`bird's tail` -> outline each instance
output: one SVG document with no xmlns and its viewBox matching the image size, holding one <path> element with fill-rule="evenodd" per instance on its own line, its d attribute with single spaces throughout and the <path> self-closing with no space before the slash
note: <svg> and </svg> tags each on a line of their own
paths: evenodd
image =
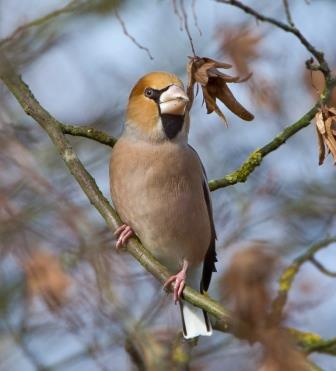
<svg viewBox="0 0 336 371">
<path fill-rule="evenodd" d="M 180 305 L 181 315 L 182 319 L 183 333 L 184 338 L 189 339 L 200 336 L 212 336 L 212 327 L 207 313 L 203 310 L 187 302 L 181 300 L 179 301 Z"/>
</svg>

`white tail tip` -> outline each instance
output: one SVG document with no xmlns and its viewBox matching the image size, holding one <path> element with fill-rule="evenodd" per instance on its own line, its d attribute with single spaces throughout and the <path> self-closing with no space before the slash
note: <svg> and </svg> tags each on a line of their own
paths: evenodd
<svg viewBox="0 0 336 371">
<path fill-rule="evenodd" d="M 211 336 L 213 331 L 212 332 L 212 327 L 210 321 L 206 312 L 199 308 L 187 302 L 180 301 L 180 306 L 182 319 L 183 331 L 183 335 L 185 339 L 189 339 L 200 336 Z"/>
</svg>

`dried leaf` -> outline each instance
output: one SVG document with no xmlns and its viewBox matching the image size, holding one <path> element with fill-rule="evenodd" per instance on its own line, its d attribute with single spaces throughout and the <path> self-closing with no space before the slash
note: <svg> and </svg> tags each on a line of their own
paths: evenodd
<svg viewBox="0 0 336 371">
<path fill-rule="evenodd" d="M 322 72 L 320 71 L 307 71 L 307 69 L 304 73 L 304 82 L 308 89 L 314 99 L 318 98 L 323 92 L 325 88 L 325 78 Z M 336 89 L 334 86 L 331 91 L 328 103 L 331 107 L 336 107 Z"/>
<path fill-rule="evenodd" d="M 316 128 L 317 135 L 318 139 L 319 153 L 319 165 L 322 165 L 324 161 L 326 155 L 325 152 L 325 146 L 322 135 L 317 127 Z"/>
<path fill-rule="evenodd" d="M 36 297 L 41 297 L 46 303 L 50 309 L 54 310 L 59 308 L 64 302 L 66 298 L 66 292 L 70 284 L 70 278 L 65 274 L 60 265 L 57 257 L 45 252 L 37 251 L 32 254 L 31 257 L 24 262 L 24 270 L 26 274 L 28 296 L 30 300 Z"/>
<path fill-rule="evenodd" d="M 248 63 L 259 58 L 260 54 L 258 50 L 258 45 L 262 39 L 261 35 L 255 33 L 250 27 L 246 26 L 239 28 L 228 28 L 226 25 L 217 32 L 218 37 L 221 43 L 221 48 L 224 54 L 228 54 L 233 61 L 236 68 L 239 74 L 244 75 L 248 73 L 249 69 Z"/>
<path fill-rule="evenodd" d="M 225 68 L 227 69 L 232 67 L 230 64 L 219 62 L 209 58 L 193 57 L 190 61 L 187 68 L 189 78 L 188 91 L 190 102 L 193 102 L 193 87 L 195 83 L 199 83 L 202 87 L 203 96 L 206 106 L 208 114 L 214 112 L 227 124 L 225 116 L 218 106 L 216 100 L 217 98 L 224 103 L 228 109 L 239 117 L 247 121 L 253 120 L 254 116 L 248 111 L 236 100 L 227 84 L 230 83 L 239 83 L 245 81 L 252 76 L 249 73 L 243 80 L 238 76 L 231 76 L 220 71 L 216 68 Z"/>
<path fill-rule="evenodd" d="M 273 274 L 277 261 L 276 257 L 265 250 L 264 246 L 254 245 L 236 253 L 233 257 L 229 267 L 221 282 L 222 294 L 229 302 L 232 306 L 233 313 L 242 321 L 245 321 L 250 327 L 251 331 L 255 331 L 256 328 L 262 327 L 267 316 L 267 312 L 270 304 L 270 297 L 268 283 Z"/>
<path fill-rule="evenodd" d="M 334 107 L 330 107 L 324 106 L 316 113 L 315 120 L 317 132 L 319 149 L 319 165 L 322 165 L 326 157 L 325 150 L 326 146 L 329 155 L 330 152 L 336 165 L 336 110 Z"/>
<path fill-rule="evenodd" d="M 257 79 L 251 79 L 249 86 L 250 91 L 252 100 L 254 101 L 255 105 L 259 106 L 264 107 L 272 112 L 277 113 L 281 112 L 282 106 L 281 100 L 278 91 L 275 87 L 274 83 L 259 75 Z"/>
</svg>

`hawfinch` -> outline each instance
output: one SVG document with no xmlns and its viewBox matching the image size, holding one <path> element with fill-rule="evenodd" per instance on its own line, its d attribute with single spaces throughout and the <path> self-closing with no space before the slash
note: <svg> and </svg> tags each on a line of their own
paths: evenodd
<svg viewBox="0 0 336 371">
<path fill-rule="evenodd" d="M 112 199 L 118 213 L 125 224 L 116 230 L 117 240 L 117 248 L 125 244 L 130 237 L 136 234 L 147 249 L 163 264 L 175 274 L 166 281 L 165 288 L 174 282 L 173 294 L 175 303 L 180 301 L 184 338 L 191 338 L 201 335 L 211 335 L 212 329 L 207 313 L 186 302 L 179 300 L 186 283 L 203 292 L 207 291 L 216 262 L 215 242 L 216 236 L 213 219 L 209 189 L 202 164 L 196 152 L 188 143 L 189 119 L 187 110 L 188 98 L 181 82 L 177 76 L 164 72 L 152 72 L 141 78 L 136 84 L 131 92 L 129 99 L 124 130 L 121 137 L 113 148 L 110 166 L 110 187 Z M 198 268 L 203 262 L 203 271 L 197 278 Z"/>
</svg>

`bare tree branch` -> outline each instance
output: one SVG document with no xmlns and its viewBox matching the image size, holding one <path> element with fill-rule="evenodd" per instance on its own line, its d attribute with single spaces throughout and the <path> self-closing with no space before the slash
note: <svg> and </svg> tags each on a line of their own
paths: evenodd
<svg viewBox="0 0 336 371">
<path fill-rule="evenodd" d="M 285 9 L 286 16 L 288 23 L 290 26 L 295 27 L 294 23 L 292 19 L 291 12 L 290 12 L 288 0 L 283 0 L 284 9 Z"/>
<path fill-rule="evenodd" d="M 328 276 L 332 277 L 336 277 L 336 272 L 333 272 L 328 269 L 322 264 L 313 256 L 308 260 L 318 269 L 318 270 Z"/>
<path fill-rule="evenodd" d="M 77 8 L 79 4 L 79 0 L 72 0 L 72 1 L 63 7 L 50 13 L 46 15 L 36 19 L 23 25 L 18 27 L 11 35 L 6 38 L 2 39 L 0 42 L 0 47 L 6 46 L 7 44 L 11 42 L 15 39 L 25 31 L 31 28 L 42 25 L 62 14 L 69 13 L 73 11 Z"/>
<path fill-rule="evenodd" d="M 258 20 L 264 22 L 269 23 L 287 32 L 291 33 L 296 36 L 305 47 L 316 59 L 320 65 L 320 69 L 324 74 L 328 81 L 331 77 L 331 72 L 327 62 L 324 57 L 324 53 L 316 49 L 303 35 L 295 26 L 291 25 L 281 22 L 274 18 L 266 16 L 260 13 L 251 7 L 248 6 L 237 0 L 216 0 L 217 2 L 234 6 L 253 16 Z"/>
<path fill-rule="evenodd" d="M 252 152 L 238 169 L 220 179 L 209 181 L 209 186 L 211 191 L 215 191 L 215 190 L 239 183 L 245 182 L 249 176 L 261 163 L 264 157 L 277 149 L 287 141 L 291 137 L 306 126 L 308 126 L 320 107 L 320 103 L 319 102 L 295 123 L 287 127 L 272 140 L 263 147 Z"/>
<path fill-rule="evenodd" d="M 298 257 L 284 270 L 279 279 L 279 288 L 277 297 L 274 300 L 272 304 L 273 308 L 272 315 L 272 321 L 276 322 L 280 321 L 282 316 L 283 310 L 288 298 L 288 293 L 292 286 L 294 280 L 302 265 L 306 262 L 311 260 L 317 252 L 333 243 L 336 243 L 336 237 L 331 237 L 315 244 L 311 246 L 308 250 Z"/>
<path fill-rule="evenodd" d="M 125 35 L 140 49 L 145 51 L 150 59 L 152 60 L 154 59 L 149 49 L 138 42 L 128 31 L 125 23 L 121 17 L 117 9 L 115 9 L 115 13 L 116 17 L 122 28 Z"/>
</svg>

